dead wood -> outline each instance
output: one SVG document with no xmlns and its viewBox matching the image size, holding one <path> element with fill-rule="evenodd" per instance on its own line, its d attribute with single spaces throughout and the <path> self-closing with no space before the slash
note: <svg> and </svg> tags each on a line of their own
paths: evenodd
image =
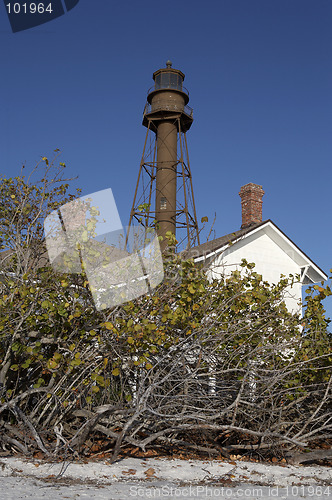
<svg viewBox="0 0 332 500">
<path fill-rule="evenodd" d="M 319 449 L 311 451 L 304 453 L 298 452 L 294 453 L 286 452 L 285 457 L 288 463 L 293 464 L 302 464 L 312 462 L 317 462 L 327 460 L 332 460 L 332 448 L 328 449 Z"/>
<path fill-rule="evenodd" d="M 50 455 L 49 451 L 46 449 L 42 440 L 35 428 L 26 415 L 22 412 L 20 408 L 16 406 L 13 407 L 13 412 L 19 417 L 28 428 L 32 434 L 40 450 L 48 456 Z"/>
<path fill-rule="evenodd" d="M 162 442 L 169 443 L 169 444 L 184 447 L 210 455 L 218 455 L 223 454 L 223 450 L 220 448 L 221 449 L 200 446 L 187 441 L 174 438 L 164 437 L 160 437 L 156 439 Z"/>
<path fill-rule="evenodd" d="M 0 435 L 0 441 L 4 444 L 6 444 L 17 449 L 19 451 L 25 454 L 26 455 L 29 453 L 27 447 L 22 444 L 22 443 L 15 439 L 5 435 Z"/>
<path fill-rule="evenodd" d="M 80 428 L 73 437 L 69 443 L 72 448 L 77 448 L 79 452 L 80 452 L 84 443 L 88 436 L 95 427 L 100 419 L 104 416 L 114 412 L 121 408 L 121 404 L 113 405 L 104 405 L 100 407 L 97 407 L 95 412 L 89 418 Z M 82 414 L 82 411 L 78 410 L 75 414 Z"/>
</svg>

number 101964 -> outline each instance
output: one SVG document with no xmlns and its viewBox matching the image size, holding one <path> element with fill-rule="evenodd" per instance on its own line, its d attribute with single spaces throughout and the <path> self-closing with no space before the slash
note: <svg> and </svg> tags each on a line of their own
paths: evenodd
<svg viewBox="0 0 332 500">
<path fill-rule="evenodd" d="M 25 3 L 21 4 L 17 2 L 15 3 L 10 3 L 6 4 L 7 9 L 9 14 L 40 14 L 47 13 L 51 14 L 53 11 L 52 7 L 52 3 L 45 4 L 43 3 Z"/>
</svg>

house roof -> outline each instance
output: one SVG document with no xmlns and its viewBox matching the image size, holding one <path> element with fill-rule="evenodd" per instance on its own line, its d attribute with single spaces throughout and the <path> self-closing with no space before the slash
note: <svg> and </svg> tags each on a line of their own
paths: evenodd
<svg viewBox="0 0 332 500">
<path fill-rule="evenodd" d="M 259 223 L 255 223 L 245 228 L 238 230 L 234 232 L 196 246 L 189 249 L 186 255 L 187 258 L 195 258 L 203 256 L 206 258 L 219 249 L 234 242 L 236 240 L 252 232 L 252 230 L 257 228 L 264 224 L 266 221 Z"/>
<path fill-rule="evenodd" d="M 263 230 L 269 233 L 269 236 L 281 247 L 285 249 L 290 247 L 293 251 L 294 259 L 300 267 L 305 268 L 305 273 L 308 279 L 307 283 L 314 283 L 328 279 L 326 273 L 305 254 L 272 220 L 269 219 L 258 223 L 254 223 L 247 227 L 189 249 L 185 255 L 186 258 L 192 258 L 197 262 L 204 261 L 208 263 L 217 255 L 221 253 L 227 248 L 238 241 L 248 237 L 256 232 Z"/>
</svg>

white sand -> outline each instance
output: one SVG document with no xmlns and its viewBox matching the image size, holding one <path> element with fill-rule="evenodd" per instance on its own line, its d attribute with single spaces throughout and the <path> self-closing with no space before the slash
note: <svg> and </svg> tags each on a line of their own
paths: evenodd
<svg viewBox="0 0 332 500">
<path fill-rule="evenodd" d="M 273 498 L 295 500 L 305 499 L 324 500 L 332 497 L 332 471 L 329 467 L 277 465 L 238 461 L 234 462 L 185 460 L 158 458 L 143 459 L 139 458 L 127 458 L 111 465 L 106 461 L 83 463 L 45 463 L 39 460 L 24 460 L 13 458 L 0 458 L 0 500 L 41 499 L 57 500 L 62 499 L 117 500 L 157 498 L 172 499 L 190 499 L 223 498 L 257 500 Z"/>
</svg>

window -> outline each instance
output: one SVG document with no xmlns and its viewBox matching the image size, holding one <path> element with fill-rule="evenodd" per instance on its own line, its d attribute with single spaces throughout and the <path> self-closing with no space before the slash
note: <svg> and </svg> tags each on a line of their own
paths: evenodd
<svg viewBox="0 0 332 500">
<path fill-rule="evenodd" d="M 167 207 L 167 202 L 165 197 L 162 197 L 160 200 L 160 208 L 161 210 L 165 210 Z"/>
<path fill-rule="evenodd" d="M 182 83 L 183 83 L 181 75 L 172 72 L 164 72 L 157 75 L 155 81 L 155 89 L 157 90 L 163 88 L 170 88 L 180 90 L 182 90 Z"/>
</svg>

